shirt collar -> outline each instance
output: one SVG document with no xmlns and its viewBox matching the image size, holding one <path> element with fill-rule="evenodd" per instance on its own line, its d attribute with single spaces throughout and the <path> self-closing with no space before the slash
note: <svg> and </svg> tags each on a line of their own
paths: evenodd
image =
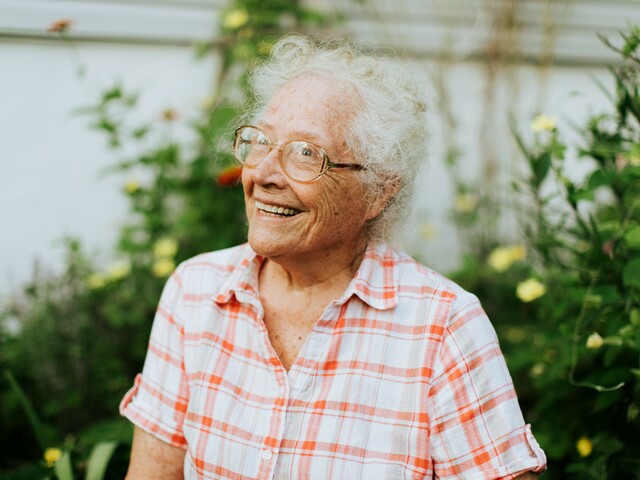
<svg viewBox="0 0 640 480">
<path fill-rule="evenodd" d="M 215 302 L 221 304 L 228 303 L 234 294 L 240 301 L 245 300 L 247 295 L 258 299 L 258 276 L 264 257 L 259 256 L 253 251 L 247 242 L 239 247 L 239 254 L 233 262 L 233 270 L 218 292 L 213 298 Z"/>
<path fill-rule="evenodd" d="M 397 278 L 398 256 L 394 250 L 385 243 L 370 243 L 365 252 L 361 263 L 355 276 L 349 284 L 345 292 L 335 303 L 340 306 L 345 303 L 354 295 L 373 308 L 384 310 L 394 308 L 397 304 L 398 291 Z M 241 246 L 239 256 L 235 262 L 236 266 L 220 290 L 218 294 L 214 296 L 214 301 L 221 304 L 229 302 L 233 294 L 241 301 L 248 295 L 254 298 L 258 298 L 258 275 L 264 258 L 256 254 L 247 243 Z"/>
<path fill-rule="evenodd" d="M 370 243 L 367 248 L 358 270 L 345 292 L 336 303 L 340 305 L 346 302 L 354 294 L 371 307 L 381 310 L 386 310 L 396 307 L 398 300 L 398 293 L 397 270 L 399 261 L 397 253 L 385 243 Z"/>
</svg>

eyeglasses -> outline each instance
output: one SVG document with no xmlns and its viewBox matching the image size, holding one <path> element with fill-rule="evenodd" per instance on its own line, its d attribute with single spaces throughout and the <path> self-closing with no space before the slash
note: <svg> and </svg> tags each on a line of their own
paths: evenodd
<svg viewBox="0 0 640 480">
<path fill-rule="evenodd" d="M 357 170 L 363 170 L 363 165 L 345 163 L 339 164 L 332 162 L 324 149 L 314 144 L 305 141 L 291 140 L 278 146 L 274 144 L 265 132 L 256 126 L 241 126 L 235 130 L 234 149 L 235 158 L 246 167 L 256 167 L 274 148 L 280 152 L 279 162 L 283 171 L 290 179 L 301 182 L 311 182 L 316 180 L 331 169 L 338 168 L 347 168 Z"/>
</svg>

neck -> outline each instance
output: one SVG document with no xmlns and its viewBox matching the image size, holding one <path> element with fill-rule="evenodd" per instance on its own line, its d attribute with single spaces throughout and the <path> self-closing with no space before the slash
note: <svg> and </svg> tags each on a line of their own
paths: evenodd
<svg viewBox="0 0 640 480">
<path fill-rule="evenodd" d="M 261 279 L 266 279 L 270 282 L 276 282 L 290 291 L 309 292 L 320 291 L 325 294 L 330 293 L 338 296 L 343 292 L 357 271 L 364 255 L 367 245 L 367 241 L 362 241 L 356 248 L 339 251 L 329 251 L 314 255 L 309 255 L 293 258 L 268 258 L 262 266 Z"/>
</svg>

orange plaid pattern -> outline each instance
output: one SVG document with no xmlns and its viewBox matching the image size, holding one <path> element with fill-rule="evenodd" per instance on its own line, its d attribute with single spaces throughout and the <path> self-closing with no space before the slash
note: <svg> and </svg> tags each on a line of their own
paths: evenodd
<svg viewBox="0 0 640 480">
<path fill-rule="evenodd" d="M 369 246 L 358 272 L 343 296 L 330 304 L 312 330 L 289 373 L 283 368 L 270 342 L 262 318 L 257 279 L 262 260 L 246 245 L 198 256 L 180 265 L 167 283 L 157 311 L 143 372 L 122 401 L 121 412 L 139 427 L 173 445 L 187 449 L 184 470 L 186 479 L 425 479 L 510 479 L 527 470 L 543 471 L 547 459 L 525 423 L 493 329 L 476 298 L 448 280 L 384 244 Z"/>
</svg>

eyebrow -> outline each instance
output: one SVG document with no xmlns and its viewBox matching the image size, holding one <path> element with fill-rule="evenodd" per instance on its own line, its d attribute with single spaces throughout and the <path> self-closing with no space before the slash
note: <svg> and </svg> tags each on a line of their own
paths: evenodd
<svg viewBox="0 0 640 480">
<path fill-rule="evenodd" d="M 295 130 L 292 134 L 290 140 L 301 140 L 305 138 L 309 138 L 314 142 L 318 142 L 319 146 L 323 146 L 328 143 L 328 139 L 318 135 L 318 133 L 307 130 Z M 263 121 L 258 121 L 257 126 L 265 130 L 269 131 L 273 131 L 273 125 L 267 122 Z"/>
</svg>

